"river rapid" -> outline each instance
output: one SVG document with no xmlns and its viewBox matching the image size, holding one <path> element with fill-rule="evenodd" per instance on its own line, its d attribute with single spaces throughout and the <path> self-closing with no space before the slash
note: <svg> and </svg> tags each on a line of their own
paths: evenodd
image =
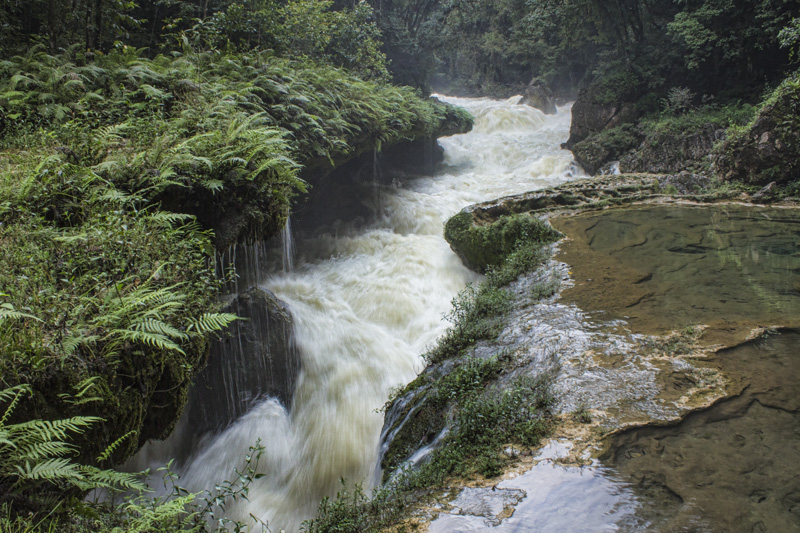
<svg viewBox="0 0 800 533">
<path fill-rule="evenodd" d="M 550 116 L 511 100 L 442 98 L 469 110 L 477 119 L 472 132 L 439 140 L 445 151 L 445 167 L 434 176 L 397 178 L 391 186 L 379 186 L 374 198 L 376 219 L 365 225 L 339 224 L 293 243 L 296 250 L 295 269 L 266 274 L 260 284 L 287 303 L 294 319 L 296 340 L 303 366 L 290 407 L 267 397 L 222 432 L 207 439 L 199 451 L 181 469 L 181 484 L 190 490 L 204 490 L 230 478 L 251 445 L 260 439 L 265 449 L 258 468 L 265 476 L 252 484 L 247 500 L 226 509 L 231 518 L 247 520 L 251 514 L 267 523 L 272 531 L 298 531 L 303 520 L 313 517 L 321 499 L 342 489 L 341 479 L 371 487 L 381 478 L 378 466 L 379 437 L 383 421 L 382 407 L 393 389 L 409 383 L 425 367 L 422 355 L 448 327 L 443 315 L 448 312 L 453 296 L 479 277 L 462 265 L 441 235 L 446 220 L 468 204 L 558 185 L 581 173 L 573 165 L 571 153 L 559 148 L 567 137 L 571 118 L 569 106 Z"/>
</svg>

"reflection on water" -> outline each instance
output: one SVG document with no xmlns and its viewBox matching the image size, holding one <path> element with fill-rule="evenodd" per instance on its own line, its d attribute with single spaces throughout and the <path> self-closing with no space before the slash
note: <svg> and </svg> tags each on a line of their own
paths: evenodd
<svg viewBox="0 0 800 533">
<path fill-rule="evenodd" d="M 626 529 L 670 531 L 800 531 L 800 421 L 800 332 L 796 330 L 769 336 L 720 353 L 718 362 L 744 389 L 742 394 L 691 415 L 677 426 L 633 429 L 617 437 L 606 455 L 609 463 L 632 483 L 640 507 L 634 518 L 626 520 Z"/>
<path fill-rule="evenodd" d="M 752 326 L 797 325 L 800 320 L 800 217 L 796 209 L 759 208 L 738 206 L 693 207 L 687 206 L 650 206 L 590 213 L 554 220 L 554 224 L 572 239 L 562 249 L 561 259 L 572 266 L 577 284 L 563 293 L 563 300 L 573 301 L 585 310 L 605 312 L 605 316 L 625 319 L 635 331 L 657 333 L 703 323 L 709 324 L 717 330 L 738 330 L 746 334 Z"/>
<path fill-rule="evenodd" d="M 502 482 L 491 488 L 467 488 L 460 492 L 450 508 L 431 524 L 430 533 L 457 533 L 491 531 L 514 533 L 586 532 L 615 531 L 619 523 L 634 516 L 636 505 L 630 486 L 611 477 L 603 466 L 574 467 L 559 465 L 556 460 L 566 454 L 568 447 L 554 442 L 546 447 L 537 459 L 539 463 L 522 475 Z M 510 503 L 515 503 L 512 516 L 508 516 Z"/>
<path fill-rule="evenodd" d="M 606 429 L 617 429 L 636 421 L 662 424 L 625 430 L 607 439 L 605 454 L 590 466 L 562 466 L 556 460 L 567 452 L 551 444 L 531 471 L 488 488 L 467 488 L 452 497 L 430 529 L 435 532 L 497 531 L 770 532 L 800 531 L 800 329 L 784 329 L 698 360 L 691 349 L 681 352 L 660 348 L 645 335 L 709 323 L 701 341 L 708 344 L 738 345 L 757 326 L 800 326 L 800 216 L 797 210 L 735 206 L 648 206 L 589 213 L 552 221 L 570 238 L 557 257 L 569 267 L 571 280 L 560 296 L 534 305 L 518 305 L 499 342 L 517 356 L 542 364 L 536 354 L 552 343 L 560 368 L 555 384 L 562 416 L 582 405 L 591 409 L 593 418 Z M 725 391 L 731 396 L 676 421 L 691 405 L 706 405 Z M 529 284 L 523 279 L 516 287 L 522 295 Z M 581 428 L 569 437 L 579 444 Z M 558 430 L 569 435 L 569 426 Z"/>
</svg>

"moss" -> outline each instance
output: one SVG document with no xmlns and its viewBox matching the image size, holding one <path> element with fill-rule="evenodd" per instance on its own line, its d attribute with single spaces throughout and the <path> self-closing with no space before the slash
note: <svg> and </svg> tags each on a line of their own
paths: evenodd
<svg viewBox="0 0 800 533">
<path fill-rule="evenodd" d="M 800 173 L 800 93 L 800 72 L 790 76 L 763 101 L 754 119 L 747 125 L 729 129 L 727 140 L 716 149 L 715 157 L 718 174 L 726 180 L 740 181 L 747 184 L 764 185 L 774 181 L 780 184 L 789 184 L 797 181 Z"/>
<path fill-rule="evenodd" d="M 632 124 L 624 124 L 617 127 L 607 129 L 595 134 L 591 135 L 573 146 L 572 151 L 576 159 L 588 173 L 592 174 L 598 171 L 602 165 L 610 161 L 618 159 L 625 153 L 639 145 L 641 140 Z"/>
<path fill-rule="evenodd" d="M 546 223 L 537 218 L 524 214 L 504 216 L 489 225 L 474 225 L 472 215 L 464 210 L 447 221 L 444 231 L 445 239 L 468 266 L 480 272 L 486 272 L 488 268 L 499 266 L 521 243 L 544 243 L 553 242 L 560 235 Z"/>
</svg>

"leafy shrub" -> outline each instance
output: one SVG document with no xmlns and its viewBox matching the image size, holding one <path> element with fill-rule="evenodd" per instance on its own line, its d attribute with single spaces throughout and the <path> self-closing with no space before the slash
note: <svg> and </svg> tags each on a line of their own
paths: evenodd
<svg viewBox="0 0 800 533">
<path fill-rule="evenodd" d="M 680 115 L 690 111 L 693 107 L 693 102 L 696 96 L 688 87 L 674 87 L 669 90 L 666 98 L 662 100 L 662 108 L 665 113 L 676 115 Z"/>
</svg>

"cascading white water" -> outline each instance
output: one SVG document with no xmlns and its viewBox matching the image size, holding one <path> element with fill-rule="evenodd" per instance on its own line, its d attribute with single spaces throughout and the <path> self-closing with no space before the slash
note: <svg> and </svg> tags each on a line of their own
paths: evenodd
<svg viewBox="0 0 800 533">
<path fill-rule="evenodd" d="M 294 268 L 295 245 L 291 222 L 291 216 L 288 216 L 284 228 L 281 233 L 282 248 L 283 254 L 283 272 L 293 272 Z"/>
<path fill-rule="evenodd" d="M 302 359 L 302 369 L 290 413 L 274 399 L 265 400 L 215 438 L 187 465 L 181 483 L 191 490 L 203 490 L 228 477 L 258 437 L 266 448 L 260 468 L 266 475 L 250 488 L 249 499 L 227 509 L 233 518 L 244 519 L 251 513 L 268 523 L 272 531 L 297 531 L 302 521 L 314 515 L 320 500 L 339 491 L 341 478 L 370 487 L 377 479 L 378 443 L 383 416 L 380 411 L 392 388 L 409 383 L 424 366 L 420 356 L 447 327 L 441 316 L 448 311 L 452 298 L 477 276 L 462 265 L 442 237 L 443 223 L 468 204 L 563 183 L 575 174 L 571 154 L 558 148 L 568 135 L 570 107 L 561 108 L 554 117 L 510 100 L 443 98 L 468 109 L 477 118 L 473 132 L 440 140 L 445 149 L 447 168 L 436 176 L 410 179 L 380 192 L 379 219 L 366 228 L 337 227 L 335 231 L 296 244 L 306 261 L 264 279 L 263 285 L 288 303 L 295 320 L 295 335 Z"/>
</svg>

